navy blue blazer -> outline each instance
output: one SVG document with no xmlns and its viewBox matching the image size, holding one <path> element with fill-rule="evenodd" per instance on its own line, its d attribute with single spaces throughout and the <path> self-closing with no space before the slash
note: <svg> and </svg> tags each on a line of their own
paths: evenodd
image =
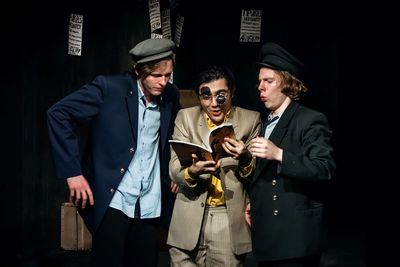
<svg viewBox="0 0 400 267">
<path fill-rule="evenodd" d="M 90 231 L 95 232 L 136 150 L 137 144 L 138 110 L 138 90 L 136 77 L 129 73 L 106 76 L 99 76 L 89 83 L 65 97 L 51 107 L 48 111 L 48 132 L 53 151 L 55 165 L 57 176 L 64 179 L 83 174 L 88 181 L 94 194 L 95 205 L 80 211 Z M 170 157 L 170 147 L 168 143 L 173 131 L 176 114 L 180 108 L 178 88 L 169 82 L 159 101 L 161 118 L 160 137 L 160 156 L 162 184 L 169 185 L 170 181 L 168 174 L 168 165 Z M 77 127 L 88 123 L 88 135 L 83 155 L 81 157 L 79 142 L 76 132 Z"/>
<path fill-rule="evenodd" d="M 283 158 L 281 166 L 277 161 L 271 161 L 257 157 L 255 172 L 254 171 L 250 188 L 253 253 L 257 261 L 270 261 L 310 256 L 320 253 L 322 248 L 324 203 L 321 197 L 324 191 L 323 181 L 331 179 L 335 166 L 331 141 L 332 134 L 326 117 L 321 113 L 300 105 L 296 102 L 292 102 L 285 110 L 269 138 L 272 142 L 283 149 Z M 262 136 L 264 135 L 265 129 L 263 129 Z"/>
</svg>

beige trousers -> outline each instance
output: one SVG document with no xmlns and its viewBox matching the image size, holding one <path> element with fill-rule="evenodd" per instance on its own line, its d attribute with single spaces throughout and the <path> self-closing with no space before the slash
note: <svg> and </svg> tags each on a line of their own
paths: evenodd
<svg viewBox="0 0 400 267">
<path fill-rule="evenodd" d="M 229 222 L 226 207 L 206 207 L 204 219 L 200 235 L 199 242 L 195 249 L 192 251 L 183 250 L 173 246 L 169 251 L 171 260 L 171 266 L 174 267 L 220 267 L 224 266 L 237 267 L 243 266 L 245 255 L 240 255 L 238 256 L 233 253 L 231 246 L 231 241 L 229 227 Z"/>
</svg>

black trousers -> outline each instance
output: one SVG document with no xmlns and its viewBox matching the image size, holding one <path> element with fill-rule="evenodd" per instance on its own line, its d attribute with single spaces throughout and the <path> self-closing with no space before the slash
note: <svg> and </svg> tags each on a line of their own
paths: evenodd
<svg viewBox="0 0 400 267">
<path fill-rule="evenodd" d="M 320 261 L 321 255 L 316 255 L 314 256 L 310 256 L 308 257 L 291 259 L 275 261 L 267 262 L 260 262 L 258 263 L 258 267 L 319 267 L 320 265 Z"/>
<path fill-rule="evenodd" d="M 160 223 L 160 219 L 133 219 L 128 217 L 122 212 L 112 208 L 108 208 L 102 222 L 97 231 L 93 236 L 92 249 L 92 267 L 118 267 L 157 266 L 159 249 Z"/>
</svg>

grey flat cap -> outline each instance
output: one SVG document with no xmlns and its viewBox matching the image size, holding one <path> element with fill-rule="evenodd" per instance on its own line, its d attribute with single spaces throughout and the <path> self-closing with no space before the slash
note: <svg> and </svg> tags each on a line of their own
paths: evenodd
<svg viewBox="0 0 400 267">
<path fill-rule="evenodd" d="M 175 47 L 175 43 L 168 39 L 164 39 L 147 39 L 139 43 L 129 51 L 133 58 L 136 63 L 143 63 L 161 59 L 173 54 L 173 48 Z"/>
</svg>

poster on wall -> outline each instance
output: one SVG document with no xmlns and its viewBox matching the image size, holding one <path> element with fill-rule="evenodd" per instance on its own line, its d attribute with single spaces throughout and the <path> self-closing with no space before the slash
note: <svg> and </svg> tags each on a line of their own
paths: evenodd
<svg viewBox="0 0 400 267">
<path fill-rule="evenodd" d="M 69 27 L 68 48 L 68 54 L 70 55 L 81 56 L 82 48 L 82 39 L 83 19 L 83 15 L 74 14 L 70 14 Z"/>
<path fill-rule="evenodd" d="M 184 17 L 178 14 L 176 18 L 176 23 L 175 38 L 175 43 L 178 48 L 180 45 L 180 43 L 182 31 L 184 21 Z"/>
<path fill-rule="evenodd" d="M 160 4 L 159 0 L 148 0 L 149 14 L 150 21 L 151 33 L 154 33 L 156 30 L 161 29 L 161 21 L 160 8 Z M 153 39 L 153 34 L 152 37 Z"/>
<path fill-rule="evenodd" d="M 261 30 L 262 14 L 262 10 L 242 10 L 241 22 L 240 33 L 240 42 L 260 42 Z"/>
<path fill-rule="evenodd" d="M 151 37 L 149 38 L 154 39 L 159 39 L 163 38 L 163 35 L 161 34 L 155 33 L 151 33 Z"/>
<path fill-rule="evenodd" d="M 162 11 L 162 34 L 163 38 L 170 39 L 171 41 L 171 30 L 170 13 L 170 9 L 166 9 Z"/>
</svg>

